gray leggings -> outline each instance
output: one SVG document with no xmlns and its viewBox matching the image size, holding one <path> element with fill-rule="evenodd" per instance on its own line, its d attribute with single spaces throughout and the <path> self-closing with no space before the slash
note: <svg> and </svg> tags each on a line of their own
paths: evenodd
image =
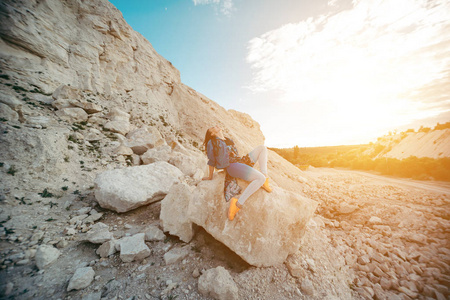
<svg viewBox="0 0 450 300">
<path fill-rule="evenodd" d="M 268 173 L 267 172 L 268 150 L 264 145 L 260 145 L 250 152 L 249 155 L 253 162 L 258 163 L 260 168 L 261 172 L 245 164 L 239 163 L 232 163 L 227 167 L 227 171 L 230 176 L 242 179 L 251 182 L 244 191 L 239 198 L 239 204 L 243 205 L 246 200 L 263 185 L 266 179 Z"/>
</svg>

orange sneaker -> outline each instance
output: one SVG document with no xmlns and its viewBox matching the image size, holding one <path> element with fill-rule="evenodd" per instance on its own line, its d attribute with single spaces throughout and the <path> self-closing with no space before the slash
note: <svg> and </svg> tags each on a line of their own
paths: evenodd
<svg viewBox="0 0 450 300">
<path fill-rule="evenodd" d="M 269 185 L 269 177 L 267 177 L 265 182 L 262 186 L 262 188 L 266 190 L 266 191 L 270 193 L 271 191 L 272 193 L 272 189 Z"/>
<path fill-rule="evenodd" d="M 236 214 L 240 209 L 241 208 L 238 208 L 236 204 L 238 200 L 238 199 L 233 197 L 230 202 L 230 204 L 228 214 L 228 219 L 232 222 Z"/>
</svg>

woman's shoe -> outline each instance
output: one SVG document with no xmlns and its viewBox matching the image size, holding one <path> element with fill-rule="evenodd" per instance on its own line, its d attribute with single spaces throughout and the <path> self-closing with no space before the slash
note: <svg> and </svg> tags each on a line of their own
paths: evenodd
<svg viewBox="0 0 450 300">
<path fill-rule="evenodd" d="M 231 221 L 233 221 L 236 214 L 240 209 L 241 208 L 238 208 L 236 204 L 238 200 L 238 199 L 233 197 L 230 202 L 230 204 L 228 214 L 228 219 Z"/>
<path fill-rule="evenodd" d="M 270 193 L 272 192 L 272 188 L 269 185 L 269 177 L 267 177 L 265 182 L 262 186 L 262 188 L 266 190 L 266 191 Z"/>
</svg>

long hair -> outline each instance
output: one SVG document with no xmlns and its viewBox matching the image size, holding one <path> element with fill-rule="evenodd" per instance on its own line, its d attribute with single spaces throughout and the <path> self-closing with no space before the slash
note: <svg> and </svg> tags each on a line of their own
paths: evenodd
<svg viewBox="0 0 450 300">
<path fill-rule="evenodd" d="M 212 138 L 213 137 L 209 128 L 206 132 L 204 141 L 203 145 L 204 145 L 205 152 L 207 152 L 207 147 L 208 143 Z"/>
</svg>

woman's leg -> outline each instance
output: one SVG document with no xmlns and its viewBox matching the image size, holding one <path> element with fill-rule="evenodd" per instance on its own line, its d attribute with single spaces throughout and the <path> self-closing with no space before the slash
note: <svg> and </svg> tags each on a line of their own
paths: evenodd
<svg viewBox="0 0 450 300">
<path fill-rule="evenodd" d="M 260 145 L 253 150 L 248 154 L 252 161 L 256 163 L 257 162 L 259 163 L 259 167 L 261 171 L 265 176 L 266 177 L 268 177 L 267 169 L 268 155 L 268 151 L 265 145 Z"/>
<path fill-rule="evenodd" d="M 238 202 L 242 206 L 246 200 L 263 185 L 266 179 L 264 175 L 260 172 L 253 168 L 245 164 L 239 163 L 232 163 L 227 167 L 227 171 L 230 176 L 242 179 L 250 182 L 250 183 L 241 195 Z"/>
</svg>

